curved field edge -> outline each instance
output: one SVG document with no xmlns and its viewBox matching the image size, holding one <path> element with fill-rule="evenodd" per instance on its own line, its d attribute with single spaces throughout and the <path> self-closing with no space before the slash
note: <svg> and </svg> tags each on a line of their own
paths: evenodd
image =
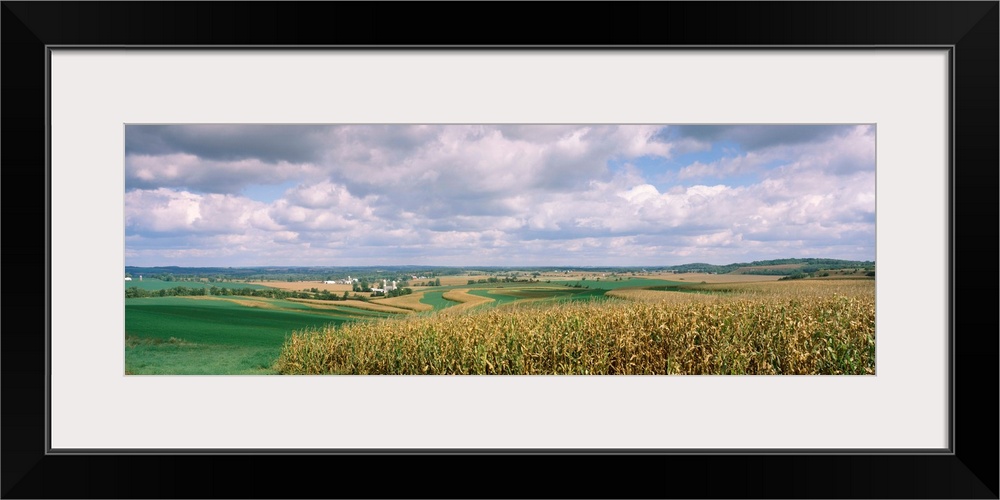
<svg viewBox="0 0 1000 500">
<path fill-rule="evenodd" d="M 420 299 L 420 302 L 426 305 L 429 305 L 436 311 L 444 309 L 458 305 L 460 302 L 455 301 L 444 298 L 444 294 L 448 290 L 433 290 L 431 291 L 424 291 L 423 295 Z"/>
<path fill-rule="evenodd" d="M 293 331 L 306 327 L 320 328 L 326 325 L 388 317 L 387 313 L 348 307 L 328 308 L 320 304 L 297 303 L 285 300 L 253 297 L 183 296 L 125 299 L 125 373 L 138 375 L 149 374 L 265 374 L 276 373 L 272 366 L 284 342 Z"/>
<path fill-rule="evenodd" d="M 372 299 L 370 303 L 383 304 L 394 307 L 411 310 L 417 312 L 424 312 L 431 311 L 435 308 L 432 305 L 421 302 L 425 292 L 415 292 L 408 295 L 403 295 L 395 297 L 386 298 Z"/>
<path fill-rule="evenodd" d="M 447 309 L 446 312 L 449 314 L 453 314 L 468 310 L 481 305 L 495 302 L 492 298 L 469 293 L 470 289 L 453 289 L 443 293 L 443 299 L 454 301 L 461 304 Z"/>
<path fill-rule="evenodd" d="M 664 292 L 686 297 L 655 302 L 616 301 L 513 305 L 502 308 L 473 309 L 462 314 L 422 316 L 346 324 L 333 328 L 315 328 L 297 332 L 287 340 L 274 367 L 281 374 L 800 374 L 874 374 L 875 364 L 875 305 L 874 282 L 839 286 L 785 286 L 771 290 L 750 288 L 741 293 L 713 296 L 705 301 L 701 295 Z"/>
<path fill-rule="evenodd" d="M 344 308 L 360 309 L 397 314 L 407 314 L 413 312 L 410 310 L 382 303 L 377 303 L 351 299 L 335 301 L 327 301 L 316 299 L 287 298 L 288 301 L 308 304 L 314 308 L 338 310 Z"/>
</svg>

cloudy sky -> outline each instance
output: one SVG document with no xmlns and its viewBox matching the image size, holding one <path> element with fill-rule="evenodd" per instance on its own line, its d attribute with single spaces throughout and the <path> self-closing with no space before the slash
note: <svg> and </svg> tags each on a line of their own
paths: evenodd
<svg viewBox="0 0 1000 500">
<path fill-rule="evenodd" d="M 692 125 L 680 126 L 642 125 L 128 125 L 125 130 L 125 206 L 126 266 L 227 266 L 450 265 L 547 266 L 671 265 L 694 262 L 721 264 L 774 258 L 809 257 L 875 260 L 875 126 L 863 125 Z"/>
</svg>

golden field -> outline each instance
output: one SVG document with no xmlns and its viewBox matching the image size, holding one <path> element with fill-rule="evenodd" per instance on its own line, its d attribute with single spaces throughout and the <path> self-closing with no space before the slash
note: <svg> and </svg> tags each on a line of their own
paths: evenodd
<svg viewBox="0 0 1000 500">
<path fill-rule="evenodd" d="M 697 287 L 704 293 L 613 290 L 605 300 L 548 304 L 516 303 L 500 308 L 474 308 L 460 313 L 421 315 L 345 324 L 338 327 L 296 332 L 287 340 L 275 365 L 277 372 L 292 374 L 619 374 L 642 375 L 669 374 L 875 374 L 875 280 L 798 280 L 766 283 L 708 284 Z"/>
<path fill-rule="evenodd" d="M 394 307 L 406 309 L 419 312 L 424 312 L 433 310 L 433 306 L 420 302 L 423 297 L 423 292 L 415 292 L 410 294 L 395 297 L 371 299 L 369 303 L 376 304 L 382 304 Z"/>
</svg>

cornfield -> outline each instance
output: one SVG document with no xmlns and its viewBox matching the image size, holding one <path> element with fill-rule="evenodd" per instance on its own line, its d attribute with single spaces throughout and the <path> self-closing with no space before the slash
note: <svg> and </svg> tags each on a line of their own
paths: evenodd
<svg viewBox="0 0 1000 500">
<path fill-rule="evenodd" d="M 401 317 L 295 332 L 286 342 L 274 368 L 285 374 L 513 374 L 517 375 L 596 374 L 875 374 L 875 291 L 874 280 L 703 285 L 704 293 L 661 292 L 649 290 L 622 290 L 608 293 L 617 300 L 547 304 L 515 303 L 503 307 L 470 309 L 458 314 Z"/>
</svg>

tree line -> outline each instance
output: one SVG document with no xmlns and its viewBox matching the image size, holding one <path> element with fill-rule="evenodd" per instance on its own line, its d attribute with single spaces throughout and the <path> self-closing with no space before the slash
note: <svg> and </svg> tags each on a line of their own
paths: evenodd
<svg viewBox="0 0 1000 500">
<path fill-rule="evenodd" d="M 312 295 L 306 292 L 300 292 L 272 289 L 233 288 L 212 286 L 213 287 L 188 287 L 180 286 L 155 290 L 146 290 L 134 286 L 125 289 L 125 298 L 167 297 L 172 296 L 246 296 L 270 298 L 312 298 Z"/>
<path fill-rule="evenodd" d="M 272 289 L 233 288 L 212 286 L 207 288 L 203 287 L 187 287 L 181 286 L 156 290 L 147 290 L 132 286 L 125 289 L 125 298 L 141 298 L 187 296 L 225 296 L 258 297 L 276 299 L 287 299 L 291 298 L 329 300 L 335 301 L 352 299 L 359 300 L 368 300 L 368 298 L 356 294 L 352 297 L 345 291 L 343 295 L 336 295 L 326 290 L 320 291 L 314 288 L 313 292 Z"/>
</svg>

